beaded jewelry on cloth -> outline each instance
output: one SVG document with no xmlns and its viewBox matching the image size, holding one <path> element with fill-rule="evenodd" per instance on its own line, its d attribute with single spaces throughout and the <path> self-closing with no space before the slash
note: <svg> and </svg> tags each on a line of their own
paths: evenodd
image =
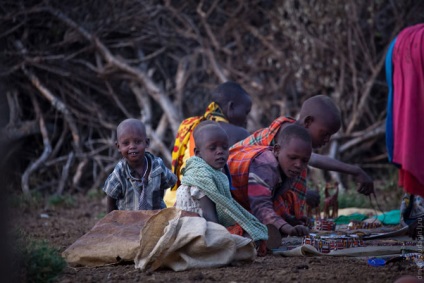
<svg viewBox="0 0 424 283">
<path fill-rule="evenodd" d="M 133 182 L 134 181 L 137 186 L 137 187 L 141 187 L 141 191 L 139 201 L 139 211 L 143 206 L 144 199 L 143 195 L 144 196 L 143 192 L 145 188 L 146 182 L 145 178 L 147 173 L 149 169 L 149 162 L 146 156 L 144 156 L 145 160 L 145 169 L 143 174 L 141 178 L 137 178 L 131 175 L 131 172 L 130 175 L 131 178 Z"/>
</svg>

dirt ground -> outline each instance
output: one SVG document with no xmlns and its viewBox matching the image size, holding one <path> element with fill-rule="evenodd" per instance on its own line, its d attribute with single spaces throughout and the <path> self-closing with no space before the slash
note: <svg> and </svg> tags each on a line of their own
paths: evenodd
<svg viewBox="0 0 424 283">
<path fill-rule="evenodd" d="M 397 263 L 381 267 L 372 267 L 367 264 L 365 259 L 342 257 L 310 257 L 288 258 L 270 255 L 265 257 L 256 259 L 253 263 L 212 269 L 206 269 L 177 272 L 163 270 L 152 273 L 144 273 L 136 270 L 133 264 L 102 267 L 98 268 L 77 268 L 67 267 L 59 278 L 59 282 L 274 282 L 383 282 L 393 282 L 402 275 L 418 275 L 418 271 L 416 266 L 407 262 Z M 61 252 L 89 230 L 105 212 L 105 206 L 101 200 L 78 196 L 76 204 L 70 207 L 62 206 L 26 209 L 15 214 L 13 224 L 25 231 L 35 239 L 44 239 Z"/>
</svg>

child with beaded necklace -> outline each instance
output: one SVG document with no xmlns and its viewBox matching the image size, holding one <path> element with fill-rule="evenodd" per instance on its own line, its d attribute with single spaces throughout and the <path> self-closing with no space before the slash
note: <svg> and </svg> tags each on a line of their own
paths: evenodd
<svg viewBox="0 0 424 283">
<path fill-rule="evenodd" d="M 143 123 L 136 119 L 126 119 L 119 124 L 117 128 L 117 136 L 116 147 L 123 157 L 118 163 L 107 179 L 102 190 L 107 194 L 107 211 L 117 210 L 149 210 L 162 209 L 166 207 L 163 198 L 165 190 L 174 185 L 177 179 L 175 175 L 165 166 L 161 158 L 155 156 L 145 150 L 149 145 L 150 141 L 147 137 L 145 127 Z"/>
</svg>

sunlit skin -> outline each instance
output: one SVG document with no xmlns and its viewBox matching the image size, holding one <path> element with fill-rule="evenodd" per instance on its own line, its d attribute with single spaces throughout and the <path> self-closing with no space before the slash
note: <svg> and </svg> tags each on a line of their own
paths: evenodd
<svg viewBox="0 0 424 283">
<path fill-rule="evenodd" d="M 229 154 L 229 148 L 228 137 L 224 130 L 220 126 L 216 125 L 208 125 L 202 129 L 202 130 L 197 136 L 195 141 L 196 145 L 195 151 L 195 155 L 201 158 L 208 164 L 212 167 L 217 170 L 221 169 L 226 165 Z"/>
<path fill-rule="evenodd" d="M 288 178 L 293 178 L 299 176 L 304 169 L 306 168 L 310 158 L 312 152 L 311 143 L 305 141 L 296 137 L 294 137 L 289 140 L 290 141 L 281 147 L 278 143 L 274 147 L 274 153 L 278 161 L 280 168 L 283 172 Z"/>
</svg>

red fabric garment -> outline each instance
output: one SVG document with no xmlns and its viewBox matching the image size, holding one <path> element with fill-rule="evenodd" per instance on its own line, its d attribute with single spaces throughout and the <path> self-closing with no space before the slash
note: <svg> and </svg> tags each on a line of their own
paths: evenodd
<svg viewBox="0 0 424 283">
<path fill-rule="evenodd" d="M 293 212 L 295 219 L 300 219 L 303 215 L 302 211 L 301 210 L 301 205 L 302 205 L 297 196 L 295 192 L 288 190 L 290 191 L 286 191 L 283 195 L 279 196 L 278 197 L 276 201 L 274 201 L 274 209 L 277 214 L 282 216 L 286 216 L 286 217 L 292 214 Z"/>
<path fill-rule="evenodd" d="M 424 97 L 424 24 L 420 24 L 407 28 L 401 31 L 397 37 L 393 53 L 393 86 L 394 90 L 393 99 L 393 117 L 394 143 L 393 162 L 400 165 L 400 183 L 408 193 L 424 196 Z"/>
<path fill-rule="evenodd" d="M 274 138 L 284 123 L 294 123 L 297 121 L 290 117 L 280 116 L 271 123 L 268 127 L 260 129 L 256 131 L 251 135 L 243 140 L 237 143 L 231 147 L 230 158 L 240 158 L 238 157 L 231 157 L 231 152 L 236 152 L 235 148 L 249 146 L 253 145 L 258 146 L 273 146 L 275 142 Z M 292 183 L 292 189 L 297 195 L 297 202 L 299 202 L 301 206 L 301 211 L 303 211 L 305 205 L 306 197 L 306 187 L 307 169 L 305 168 L 297 178 L 297 180 Z M 236 196 L 235 198 L 240 204 L 247 209 L 249 209 L 246 203 L 242 203 Z M 233 165 L 234 170 L 243 170 L 246 168 L 235 168 L 237 165 Z M 234 187 L 244 189 L 244 187 L 240 185 L 234 185 Z M 237 154 L 240 155 L 241 153 Z"/>
<path fill-rule="evenodd" d="M 256 246 L 257 254 L 257 256 L 262 257 L 264 257 L 267 253 L 266 241 L 262 240 L 260 241 L 258 241 L 258 246 Z M 235 224 L 235 225 L 227 227 L 226 229 L 232 234 L 240 236 L 244 236 L 244 232 L 245 232 L 242 227 L 238 224 Z"/>
<path fill-rule="evenodd" d="M 417 195 L 421 195 L 419 196 L 424 197 L 424 185 L 417 180 L 414 176 L 407 171 L 400 168 L 399 173 L 399 186 L 403 187 L 405 191 L 409 193 L 410 194 Z"/>
<path fill-rule="evenodd" d="M 234 199 L 246 209 L 252 213 L 264 224 L 272 224 L 278 229 L 286 222 L 282 220 L 294 217 L 298 219 L 303 216 L 302 211 L 305 201 L 298 196 L 300 191 L 304 196 L 306 188 L 302 183 L 298 183 L 296 179 L 292 180 L 291 189 L 284 192 L 284 188 L 280 182 L 284 180 L 280 176 L 280 171 L 275 157 L 271 151 L 272 147 L 258 146 L 250 146 L 231 148 L 228 163 L 232 179 L 232 186 L 231 193 Z M 271 204 L 264 200 L 272 196 Z M 259 160 L 259 164 L 254 164 Z M 259 179 L 255 179 L 254 174 Z M 261 165 L 266 164 L 267 166 Z M 273 160 L 267 158 L 272 158 Z"/>
<path fill-rule="evenodd" d="M 249 211 L 251 211 L 249 202 L 248 197 L 248 189 L 249 169 L 251 161 L 258 155 L 263 152 L 267 150 L 271 150 L 271 147 L 265 146 L 247 146 L 245 147 L 231 148 L 227 163 L 231 174 L 232 182 L 232 186 L 231 193 L 234 199 Z"/>
<path fill-rule="evenodd" d="M 284 123 L 293 123 L 297 121 L 293 118 L 281 116 L 276 119 L 271 123 L 269 127 L 263 128 L 256 131 L 253 134 L 241 141 L 231 147 L 234 148 L 239 146 L 256 145 L 267 146 L 271 146 L 275 144 L 274 138 L 278 131 Z"/>
<path fill-rule="evenodd" d="M 240 236 L 243 236 L 244 232 L 243 228 L 238 224 L 233 225 L 228 227 L 226 227 L 227 231 L 228 231 L 232 234 Z"/>
</svg>

